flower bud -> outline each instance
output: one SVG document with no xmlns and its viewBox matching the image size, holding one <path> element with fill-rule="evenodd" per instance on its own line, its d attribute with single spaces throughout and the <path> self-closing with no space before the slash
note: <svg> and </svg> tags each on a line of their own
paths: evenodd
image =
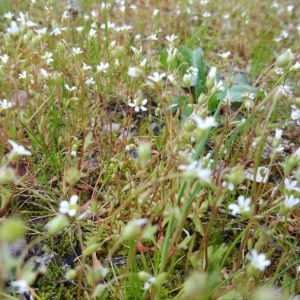
<svg viewBox="0 0 300 300">
<path fill-rule="evenodd" d="M 139 273 L 138 271 L 138 278 L 142 281 L 147 281 L 150 279 L 151 275 L 148 273 L 144 271 L 140 271 Z"/>
<path fill-rule="evenodd" d="M 287 68 L 294 59 L 295 57 L 293 53 L 292 53 L 290 48 L 283 53 L 277 57 L 276 64 L 275 64 L 277 68 Z"/>
<path fill-rule="evenodd" d="M 0 184 L 2 185 L 14 183 L 18 180 L 17 179 L 15 172 L 12 168 L 8 167 L 4 167 L 0 168 Z"/>
<path fill-rule="evenodd" d="M 20 220 L 14 219 L 5 219 L 7 220 L 2 220 L 3 222 L 0 227 L 0 237 L 1 241 L 6 242 L 13 242 L 21 239 L 24 235 L 26 231 L 26 229 L 24 225 Z"/>
<path fill-rule="evenodd" d="M 142 69 L 137 67 L 130 67 L 128 70 L 128 75 L 131 77 L 136 78 L 143 77 L 144 75 L 144 73 Z"/>
<path fill-rule="evenodd" d="M 208 75 L 206 79 L 206 86 L 208 90 L 210 90 L 214 87 L 216 79 L 217 68 L 216 67 L 212 67 L 210 70 Z"/>
<path fill-rule="evenodd" d="M 59 215 L 57 216 L 47 223 L 45 227 L 47 231 L 47 233 L 52 235 L 57 233 L 61 231 L 63 229 L 69 225 L 69 221 L 67 217 L 64 215 Z"/>
</svg>

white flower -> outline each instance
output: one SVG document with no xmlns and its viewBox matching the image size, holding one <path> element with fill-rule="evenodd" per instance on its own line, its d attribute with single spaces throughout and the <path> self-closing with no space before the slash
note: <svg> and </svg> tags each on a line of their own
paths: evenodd
<svg viewBox="0 0 300 300">
<path fill-rule="evenodd" d="M 100 65 L 97 65 L 97 70 L 98 72 L 102 72 L 106 73 L 106 71 L 109 67 L 109 63 L 106 63 L 100 62 Z"/>
<path fill-rule="evenodd" d="M 7 63 L 9 58 L 10 57 L 6 54 L 2 55 L 4 56 L 0 56 L 0 58 L 3 64 Z"/>
<path fill-rule="evenodd" d="M 88 36 L 92 38 L 96 38 L 97 34 L 97 31 L 95 29 L 91 28 L 88 34 Z"/>
<path fill-rule="evenodd" d="M 46 51 L 44 55 L 43 54 L 42 59 L 45 59 L 46 63 L 49 64 L 52 62 L 53 62 L 53 58 L 51 57 L 53 57 L 53 53 L 48 51 Z"/>
<path fill-rule="evenodd" d="M 4 100 L 0 100 L 0 107 L 5 110 L 6 109 L 10 108 L 12 107 L 12 103 L 7 101 L 7 99 L 2 99 Z"/>
<path fill-rule="evenodd" d="M 223 81 L 219 80 L 221 81 L 216 82 L 218 81 L 215 81 L 215 84 L 212 90 L 212 93 L 219 91 L 223 91 L 225 89 Z"/>
<path fill-rule="evenodd" d="M 145 59 L 141 60 L 140 65 L 141 68 L 145 67 L 145 66 L 147 62 L 147 58 L 143 58 Z"/>
<path fill-rule="evenodd" d="M 175 78 L 173 74 L 171 74 L 167 76 L 167 78 L 173 85 L 177 85 L 176 79 Z"/>
<path fill-rule="evenodd" d="M 173 33 L 170 37 L 169 35 L 165 37 L 166 39 L 169 43 L 173 43 L 175 39 L 179 38 L 175 35 Z"/>
<path fill-rule="evenodd" d="M 84 28 L 83 26 L 79 26 L 77 27 L 76 28 L 77 33 L 78 32 L 82 32 Z"/>
<path fill-rule="evenodd" d="M 142 51 L 142 46 L 140 46 L 140 49 L 134 48 L 136 47 L 131 46 L 131 48 L 135 55 L 137 56 L 141 55 Z"/>
<path fill-rule="evenodd" d="M 184 171 L 184 173 L 183 173 L 186 177 L 193 178 L 197 178 L 197 177 L 202 181 L 206 182 L 207 183 L 211 183 L 211 173 L 212 173 L 211 169 L 207 168 L 206 169 L 202 168 L 202 162 L 201 160 L 199 161 L 194 161 L 192 162 L 188 165 L 181 165 L 177 168 L 180 170 Z"/>
<path fill-rule="evenodd" d="M 207 117 L 204 119 L 203 119 L 195 114 L 193 114 L 191 118 L 193 120 L 196 122 L 197 128 L 202 129 L 208 129 L 217 125 L 217 122 L 216 122 L 214 117 L 212 116 Z"/>
<path fill-rule="evenodd" d="M 69 202 L 65 200 L 60 203 L 59 212 L 63 214 L 67 214 L 71 217 L 75 216 L 78 208 L 77 201 L 78 203 L 78 196 L 76 195 L 72 195 L 69 200 Z"/>
<path fill-rule="evenodd" d="M 224 52 L 217 55 L 221 57 L 224 59 L 227 59 L 231 54 L 231 52 L 230 51 L 226 51 L 228 52 Z"/>
<path fill-rule="evenodd" d="M 50 34 L 50 35 L 54 35 L 57 36 L 61 34 L 61 32 L 65 30 L 67 28 L 58 28 L 58 27 L 54 29 Z"/>
<path fill-rule="evenodd" d="M 162 79 L 166 77 L 166 73 L 163 73 L 159 74 L 158 72 L 154 72 L 153 75 L 154 76 L 148 76 L 148 80 L 149 79 L 154 82 L 159 82 L 157 83 L 161 82 Z"/>
<path fill-rule="evenodd" d="M 292 105 L 291 108 L 292 108 L 291 117 L 292 120 L 296 120 L 297 124 L 300 125 L 300 109 L 299 109 L 294 105 Z"/>
<path fill-rule="evenodd" d="M 13 35 L 17 35 L 20 31 L 21 30 L 16 21 L 12 21 L 10 24 L 10 25 L 6 30 L 8 34 Z"/>
<path fill-rule="evenodd" d="M 75 55 L 77 55 L 83 53 L 83 52 L 80 47 L 73 47 L 72 49 L 72 53 Z"/>
<path fill-rule="evenodd" d="M 20 145 L 15 142 L 11 140 L 8 140 L 8 143 L 13 147 L 12 152 L 14 154 L 19 155 L 17 156 L 24 155 L 30 156 L 31 154 L 31 152 L 25 149 L 24 146 Z"/>
<path fill-rule="evenodd" d="M 10 282 L 12 287 L 17 289 L 18 293 L 22 294 L 28 291 L 29 289 L 28 282 L 26 280 L 22 279 L 19 280 Z"/>
<path fill-rule="evenodd" d="M 46 34 L 47 30 L 47 27 L 43 27 L 45 28 L 42 28 L 34 30 L 38 35 L 42 35 Z"/>
<path fill-rule="evenodd" d="M 251 198 L 246 198 L 242 195 L 240 195 L 237 200 L 238 202 L 238 204 L 232 203 L 233 204 L 229 204 L 228 208 L 231 210 L 231 214 L 233 215 L 242 214 L 240 213 L 250 212 L 251 210 L 250 204 L 251 202 Z"/>
<path fill-rule="evenodd" d="M 149 40 L 153 40 L 154 41 L 158 40 L 157 35 L 158 34 L 153 34 L 155 33 L 152 34 L 148 37 L 146 38 Z"/>
<path fill-rule="evenodd" d="M 258 254 L 256 250 L 254 248 L 252 251 L 251 249 L 251 254 L 249 257 L 249 258 L 251 262 L 252 266 L 260 270 L 260 271 L 264 271 L 266 267 L 270 265 L 271 263 L 271 261 L 267 259 L 265 254 L 261 253 L 262 254 Z"/>
<path fill-rule="evenodd" d="M 69 85 L 67 84 L 64 85 L 65 87 L 68 91 L 72 91 L 76 90 L 76 87 L 75 86 L 69 87 Z"/>
<path fill-rule="evenodd" d="M 19 79 L 26 79 L 27 77 L 27 73 L 28 72 L 24 71 L 20 74 L 19 74 L 18 78 L 19 76 Z"/>
<path fill-rule="evenodd" d="M 90 85 L 96 84 L 95 83 L 95 82 L 93 78 L 93 77 L 90 78 L 85 81 L 85 84 Z"/>
<path fill-rule="evenodd" d="M 294 191 L 300 192 L 300 188 L 298 188 L 296 187 L 297 183 L 297 181 L 296 180 L 292 181 L 290 181 L 287 177 L 286 179 L 285 177 L 284 182 L 285 189 L 289 190 Z"/>
<path fill-rule="evenodd" d="M 298 70 L 300 67 L 300 62 L 297 61 L 293 66 L 291 66 L 290 70 Z"/>
<path fill-rule="evenodd" d="M 177 48 L 175 48 L 171 46 L 167 49 L 168 56 L 167 59 L 167 63 L 169 63 L 169 64 L 175 59 L 177 52 Z"/>
<path fill-rule="evenodd" d="M 109 22 L 101 24 L 100 28 L 103 29 L 105 29 L 107 26 L 108 29 L 113 28 L 117 27 L 116 26 L 115 23 L 112 23 L 108 21 Z"/>
<path fill-rule="evenodd" d="M 93 69 L 92 68 L 92 67 L 83 62 L 83 64 L 82 69 L 85 71 Z"/>
<path fill-rule="evenodd" d="M 153 15 L 154 17 L 159 13 L 159 9 L 154 9 L 153 11 Z"/>
<path fill-rule="evenodd" d="M 139 77 L 143 76 L 143 70 L 137 67 L 129 67 L 127 74 L 131 77 L 135 78 L 139 78 Z"/>
<path fill-rule="evenodd" d="M 279 140 L 281 139 L 282 134 L 283 130 L 279 129 L 276 129 L 275 138 Z"/>
<path fill-rule="evenodd" d="M 50 78 L 49 77 L 49 73 L 44 69 L 40 69 L 40 73 L 44 79 Z"/>
<path fill-rule="evenodd" d="M 146 99 L 141 100 L 137 97 L 138 98 L 135 98 L 133 103 L 129 103 L 127 104 L 131 107 L 134 107 L 135 111 L 135 112 L 139 112 L 140 110 L 145 111 L 147 111 L 147 107 L 144 106 L 146 105 L 148 100 Z"/>
<path fill-rule="evenodd" d="M 294 195 L 289 195 L 291 196 L 286 195 L 285 197 L 284 206 L 287 208 L 292 208 L 297 205 L 300 201 L 300 199 L 298 198 L 294 198 Z"/>
<path fill-rule="evenodd" d="M 193 76 L 197 76 L 198 74 L 198 68 L 194 67 L 190 67 L 187 69 L 187 73 L 192 75 Z"/>
<path fill-rule="evenodd" d="M 143 289 L 146 291 L 149 289 L 152 284 L 156 282 L 156 278 L 152 277 L 150 277 L 149 280 L 144 283 L 144 285 Z"/>
<path fill-rule="evenodd" d="M 11 20 L 14 16 L 14 14 L 10 12 L 8 12 L 4 14 L 4 17 Z"/>
</svg>

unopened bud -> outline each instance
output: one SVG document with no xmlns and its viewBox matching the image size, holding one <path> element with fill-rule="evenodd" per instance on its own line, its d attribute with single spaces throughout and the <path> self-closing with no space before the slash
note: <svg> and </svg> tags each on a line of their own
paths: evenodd
<svg viewBox="0 0 300 300">
<path fill-rule="evenodd" d="M 295 57 L 293 53 L 292 53 L 290 48 L 283 53 L 277 57 L 276 63 L 276 67 L 279 68 L 287 68 L 294 59 Z"/>
</svg>

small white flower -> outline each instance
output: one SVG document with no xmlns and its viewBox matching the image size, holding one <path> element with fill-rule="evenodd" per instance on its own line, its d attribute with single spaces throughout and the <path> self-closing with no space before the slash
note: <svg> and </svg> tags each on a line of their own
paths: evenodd
<svg viewBox="0 0 300 300">
<path fill-rule="evenodd" d="M 140 65 L 141 68 L 144 68 L 147 62 L 147 58 L 143 58 L 145 59 L 141 60 Z"/>
<path fill-rule="evenodd" d="M 144 283 L 144 287 L 142 288 L 146 291 L 150 289 L 148 288 L 150 288 L 152 284 L 156 282 L 156 278 L 152 277 L 150 277 L 150 279 Z"/>
<path fill-rule="evenodd" d="M 148 100 L 146 99 L 141 100 L 137 98 L 135 98 L 133 103 L 129 103 L 127 104 L 131 107 L 134 107 L 135 111 L 135 112 L 139 112 L 140 110 L 143 111 L 147 111 L 147 107 L 144 106 L 147 104 Z"/>
<path fill-rule="evenodd" d="M 291 115 L 291 119 L 297 121 L 297 124 L 300 125 L 300 109 L 298 109 L 295 105 L 291 105 L 292 110 Z"/>
<path fill-rule="evenodd" d="M 42 68 L 41 70 L 40 68 L 40 73 L 44 79 L 48 79 L 50 75 L 49 74 L 46 70 Z"/>
<path fill-rule="evenodd" d="M 224 84 L 223 81 L 219 80 L 221 81 L 216 82 L 218 81 L 215 81 L 215 84 L 212 90 L 212 93 L 219 91 L 221 91 L 225 90 Z"/>
<path fill-rule="evenodd" d="M 157 34 L 153 34 L 155 33 L 152 34 L 148 37 L 146 38 L 149 40 L 153 40 L 154 41 L 158 40 Z"/>
<path fill-rule="evenodd" d="M 288 208 L 292 208 L 297 205 L 300 201 L 300 199 L 298 198 L 294 198 L 294 195 L 289 195 L 291 196 L 286 195 L 285 197 L 284 206 Z"/>
<path fill-rule="evenodd" d="M 82 69 L 85 71 L 93 69 L 92 68 L 92 67 L 83 62 Z"/>
<path fill-rule="evenodd" d="M 297 183 L 297 181 L 296 180 L 292 181 L 291 181 L 287 178 L 285 178 L 284 181 L 284 185 L 286 190 L 295 191 L 300 192 L 300 188 L 298 188 L 296 187 Z"/>
<path fill-rule="evenodd" d="M 205 12 L 202 14 L 203 18 L 209 18 L 211 15 L 211 13 L 206 11 L 207 12 Z"/>
<path fill-rule="evenodd" d="M 163 73 L 159 74 L 158 72 L 154 72 L 153 76 L 148 76 L 149 79 L 155 82 L 160 82 L 166 75 L 166 73 Z"/>
<path fill-rule="evenodd" d="M 97 65 L 97 70 L 98 72 L 102 72 L 106 73 L 106 71 L 109 67 L 109 63 L 106 63 L 100 62 L 100 65 Z"/>
<path fill-rule="evenodd" d="M 226 51 L 228 52 L 224 52 L 217 55 L 224 59 L 227 59 L 231 54 L 231 52 L 230 51 Z"/>
<path fill-rule="evenodd" d="M 184 171 L 183 173 L 186 177 L 193 178 L 197 178 L 197 177 L 202 181 L 207 183 L 211 183 L 211 176 L 212 172 L 211 169 L 207 168 L 202 168 L 202 161 L 200 160 L 198 161 L 194 161 L 192 162 L 188 165 L 181 165 L 177 168 L 180 170 Z"/>
<path fill-rule="evenodd" d="M 53 53 L 48 51 L 46 51 L 44 55 L 42 56 L 42 60 L 43 59 L 45 60 L 47 64 L 49 64 L 53 62 L 53 58 L 51 57 L 53 57 Z"/>
<path fill-rule="evenodd" d="M 291 66 L 290 70 L 296 70 L 300 69 L 300 62 L 297 61 L 293 66 Z"/>
<path fill-rule="evenodd" d="M 173 85 L 177 85 L 176 79 L 175 78 L 173 74 L 171 74 L 167 76 L 167 78 Z"/>
<path fill-rule="evenodd" d="M 251 249 L 251 254 L 249 257 L 249 258 L 251 262 L 252 266 L 260 270 L 260 271 L 264 271 L 266 267 L 270 265 L 271 263 L 271 261 L 267 259 L 265 254 L 261 253 L 262 254 L 258 254 L 256 250 L 254 248 L 252 251 Z"/>
<path fill-rule="evenodd" d="M 137 56 L 141 55 L 142 51 L 142 47 L 141 45 L 139 49 L 138 49 L 132 46 L 131 47 L 131 48 L 135 55 Z"/>
<path fill-rule="evenodd" d="M 9 56 L 6 54 L 2 55 L 4 56 L 0 56 L 0 58 L 3 64 L 6 64 L 8 62 Z"/>
<path fill-rule="evenodd" d="M 42 28 L 34 30 L 38 35 L 45 35 L 47 31 L 47 27 L 43 27 L 45 28 Z"/>
<path fill-rule="evenodd" d="M 10 12 L 8 12 L 4 14 L 4 17 L 7 19 L 11 20 L 14 16 L 14 14 Z"/>
<path fill-rule="evenodd" d="M 95 82 L 93 78 L 93 77 L 90 78 L 85 81 L 86 86 L 87 85 L 91 85 L 95 84 Z"/>
<path fill-rule="evenodd" d="M 191 118 L 193 120 L 196 122 L 197 128 L 201 129 L 205 129 L 205 130 L 215 126 L 217 126 L 217 122 L 216 122 L 214 117 L 212 116 L 207 117 L 204 119 L 203 119 L 195 114 L 193 114 Z"/>
<path fill-rule="evenodd" d="M 250 212 L 251 210 L 250 204 L 251 202 L 251 198 L 246 198 L 242 195 L 240 195 L 237 200 L 238 201 L 237 205 L 236 203 L 233 203 L 229 204 L 228 208 L 231 210 L 231 214 L 234 215 Z"/>
<path fill-rule="evenodd" d="M 83 26 L 79 26 L 77 27 L 76 28 L 77 33 L 78 32 L 82 32 L 84 28 Z"/>
<path fill-rule="evenodd" d="M 11 140 L 8 140 L 8 143 L 13 147 L 12 151 L 14 155 L 15 154 L 19 156 L 21 155 L 25 155 L 30 156 L 31 154 L 31 152 L 25 149 L 24 146 L 20 145 L 15 142 Z"/>
<path fill-rule="evenodd" d="M 279 140 L 281 139 L 282 134 L 283 130 L 279 129 L 276 129 L 275 138 Z"/>
<path fill-rule="evenodd" d="M 88 36 L 92 38 L 96 38 L 97 34 L 97 31 L 95 29 L 91 28 L 88 34 Z"/>
<path fill-rule="evenodd" d="M 154 9 L 153 14 L 154 17 L 157 16 L 158 12 L 159 14 L 159 9 Z"/>
<path fill-rule="evenodd" d="M 67 90 L 71 92 L 72 91 L 76 90 L 76 87 L 74 86 L 71 87 L 67 84 L 64 85 Z"/>
<path fill-rule="evenodd" d="M 56 36 L 61 35 L 62 31 L 63 31 L 67 28 L 58 28 L 58 27 L 54 29 L 50 34 L 51 35 L 55 35 Z"/>
<path fill-rule="evenodd" d="M 22 294 L 28 291 L 29 289 L 28 283 L 25 279 L 21 279 L 19 280 L 10 282 L 12 287 L 17 289 L 18 293 Z"/>
<path fill-rule="evenodd" d="M 20 31 L 21 30 L 19 26 L 16 21 L 12 21 L 10 24 L 10 25 L 6 30 L 8 34 L 13 35 L 17 35 Z"/>
<path fill-rule="evenodd" d="M 4 100 L 0 100 L 0 107 L 5 110 L 12 107 L 12 103 L 7 101 L 7 99 L 2 99 Z"/>
<path fill-rule="evenodd" d="M 173 43 L 175 40 L 175 39 L 179 38 L 175 35 L 173 33 L 170 37 L 169 35 L 165 37 L 166 39 L 169 43 Z"/>
<path fill-rule="evenodd" d="M 77 202 L 79 197 L 76 195 L 72 195 L 69 200 L 70 201 L 63 201 L 60 203 L 59 212 L 63 214 L 67 214 L 71 217 L 75 216 L 77 212 L 78 208 Z"/>
<path fill-rule="evenodd" d="M 75 55 L 77 55 L 83 53 L 83 52 L 80 47 L 73 47 L 72 49 L 72 53 Z"/>
<path fill-rule="evenodd" d="M 103 29 L 105 29 L 107 26 L 108 29 L 113 28 L 117 27 L 116 26 L 115 23 L 112 23 L 108 21 L 109 22 L 101 24 L 100 28 Z"/>
<path fill-rule="evenodd" d="M 191 74 L 193 76 L 197 76 L 198 74 L 198 68 L 194 67 L 190 67 L 187 69 L 187 73 Z"/>
<path fill-rule="evenodd" d="M 20 74 L 19 74 L 18 78 L 19 76 L 19 79 L 26 79 L 27 77 L 27 73 L 28 72 L 24 71 Z"/>
</svg>

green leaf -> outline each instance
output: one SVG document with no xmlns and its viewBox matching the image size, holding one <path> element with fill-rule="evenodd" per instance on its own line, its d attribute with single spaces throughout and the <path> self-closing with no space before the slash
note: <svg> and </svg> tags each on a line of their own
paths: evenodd
<svg viewBox="0 0 300 300">
<path fill-rule="evenodd" d="M 189 47 L 184 46 L 180 47 L 179 52 L 182 56 L 183 57 L 183 61 L 187 63 L 187 65 L 182 67 L 182 76 L 184 75 L 189 67 L 196 67 L 198 70 L 198 75 L 192 82 L 192 86 L 194 86 L 195 99 L 197 99 L 201 93 L 205 91 L 205 82 L 206 78 L 205 69 L 205 65 L 203 57 L 203 51 L 199 48 L 194 49 L 193 51 L 188 48 Z"/>
</svg>

